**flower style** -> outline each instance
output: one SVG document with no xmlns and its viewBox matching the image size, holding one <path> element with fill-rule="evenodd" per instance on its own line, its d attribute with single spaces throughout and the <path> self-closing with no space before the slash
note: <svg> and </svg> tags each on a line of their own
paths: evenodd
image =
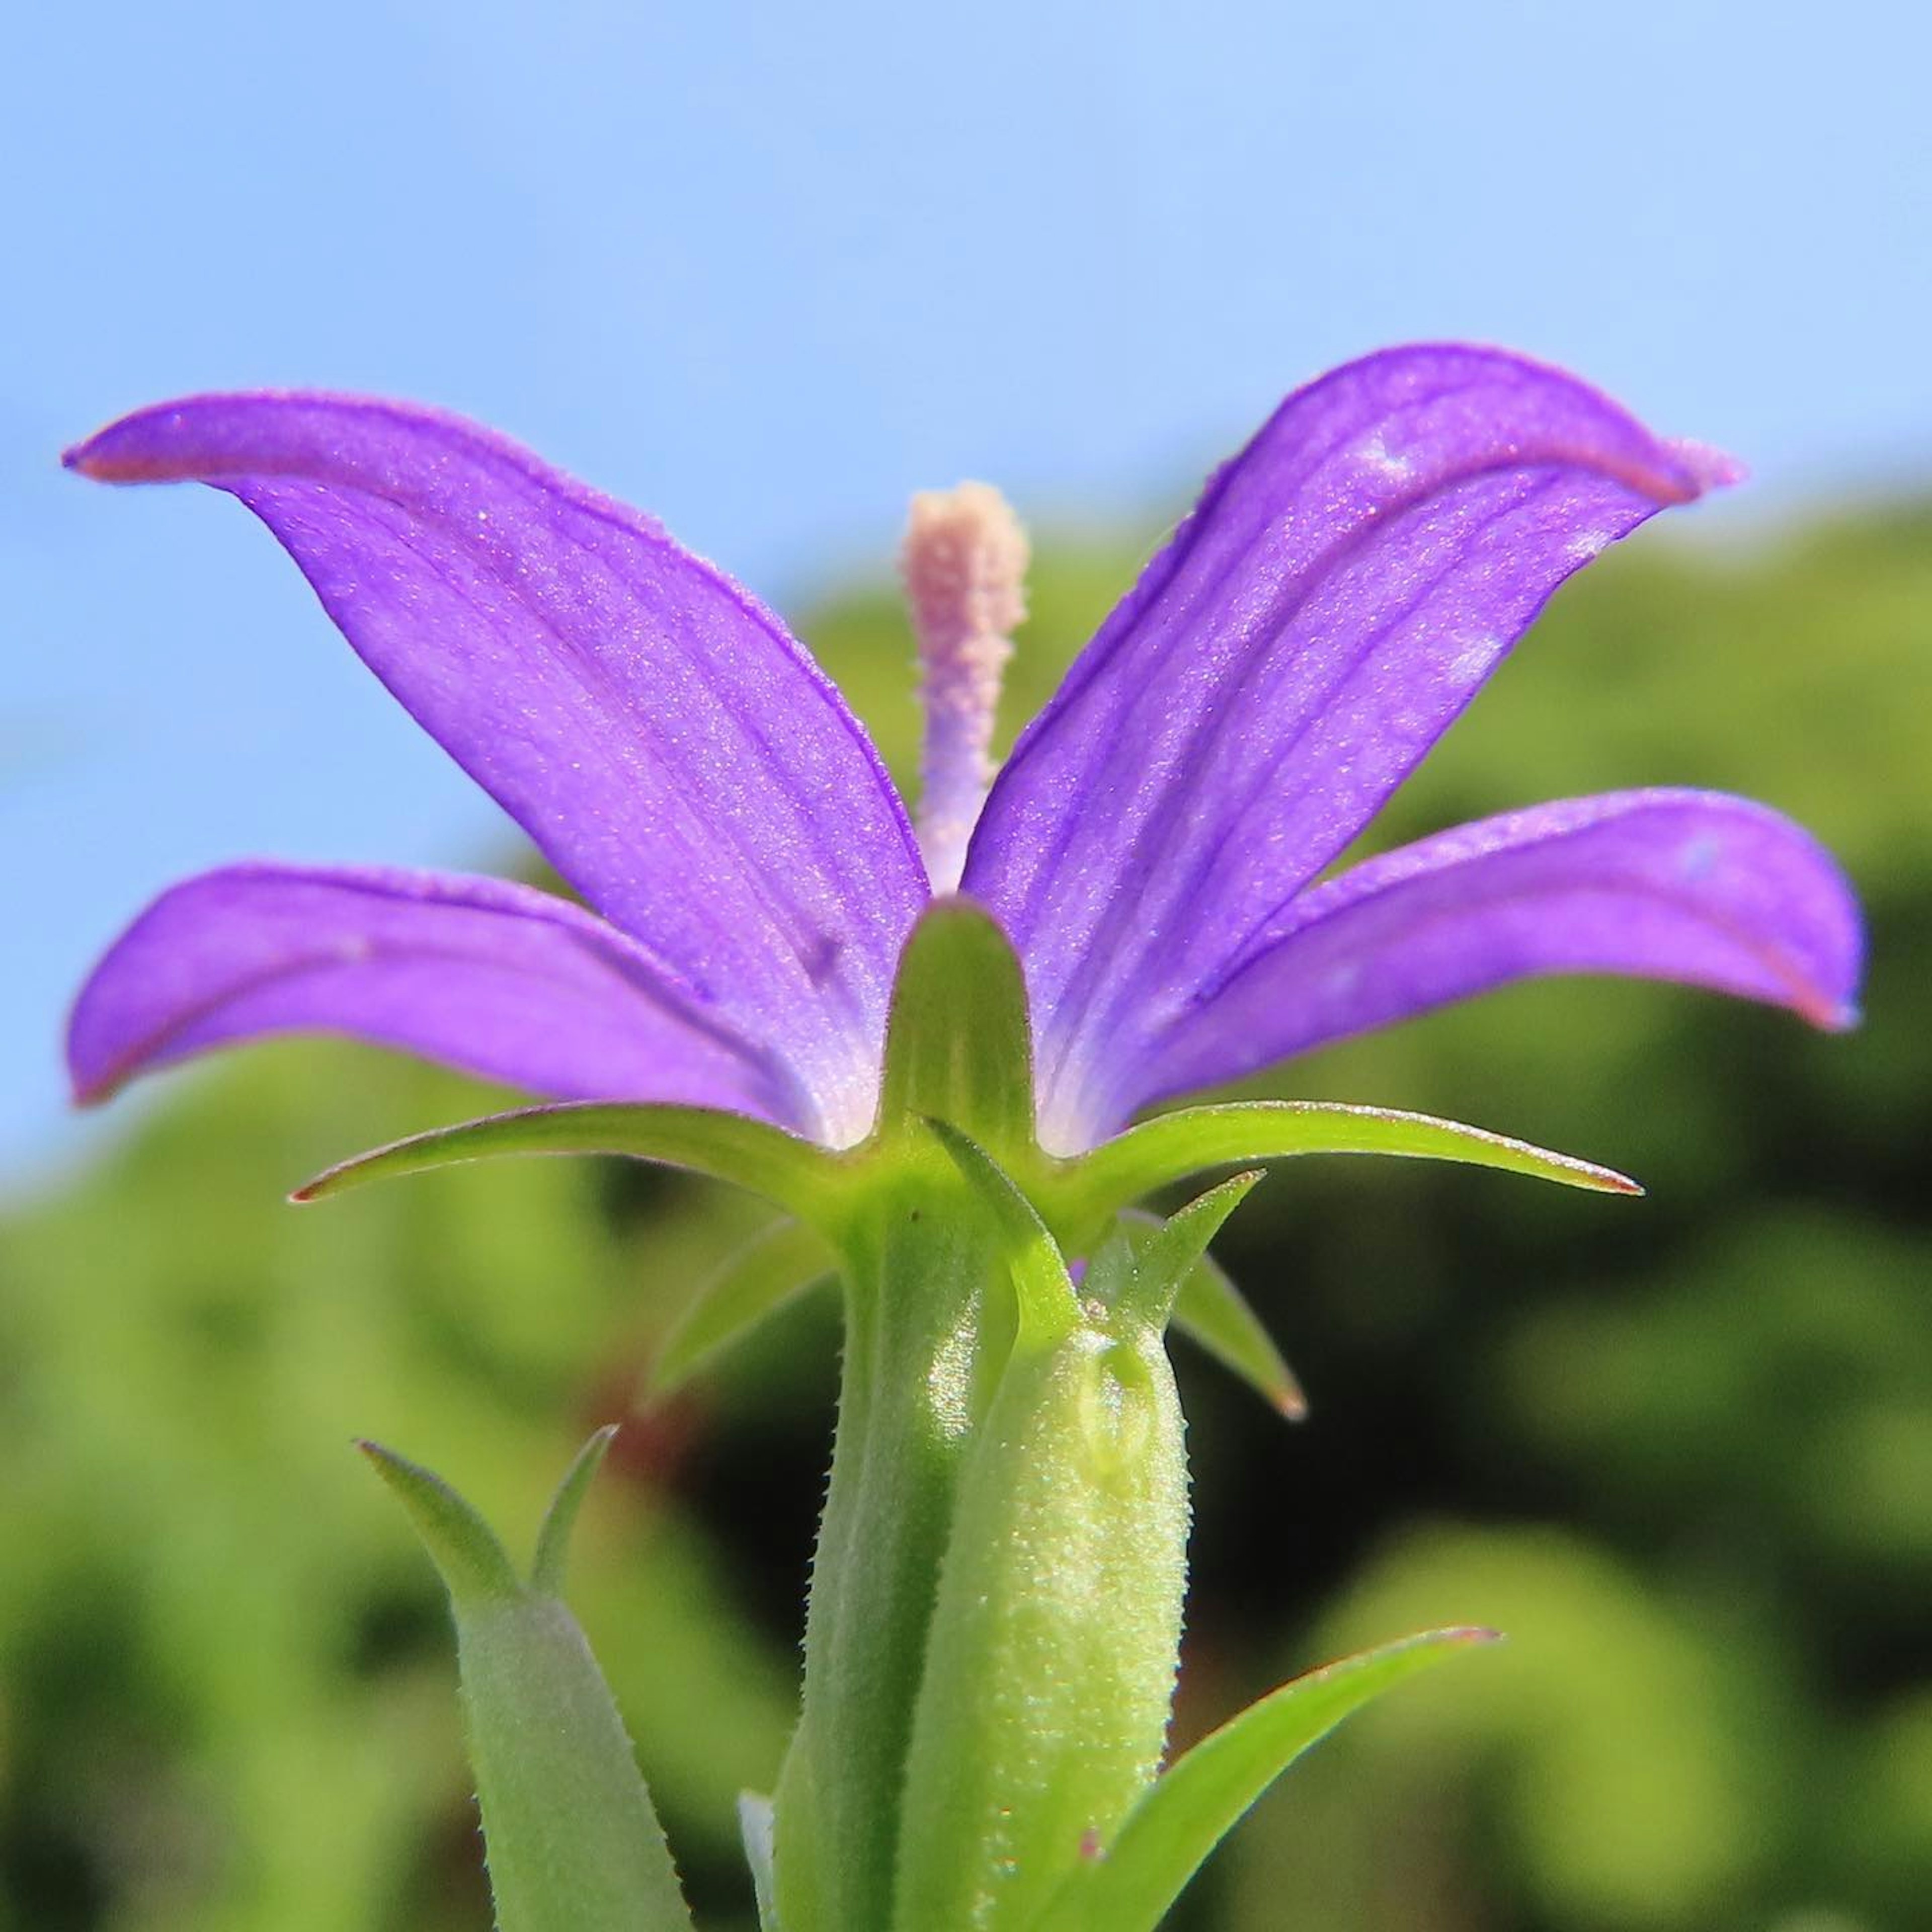
<svg viewBox="0 0 1932 1932">
<path fill-rule="evenodd" d="M 106 482 L 202 481 L 236 496 L 279 538 L 355 649 L 422 725 L 508 812 L 590 910 L 520 884 L 422 872 L 247 863 L 202 874 L 166 892 L 110 950 L 79 997 L 68 1046 L 76 1090 L 92 1100 L 138 1073 L 242 1038 L 313 1028 L 361 1036 L 558 1098 L 686 1103 L 743 1114 L 837 1149 L 864 1139 L 877 1110 L 888 1003 L 902 949 L 928 898 L 957 878 L 1017 949 L 1032 1005 L 1040 1142 L 1058 1155 L 1090 1149 L 1154 1102 L 1247 1074 L 1292 1053 L 1532 974 L 1589 970 L 1678 980 L 1789 1007 L 1822 1027 L 1850 1020 L 1862 952 L 1856 907 L 1834 865 L 1804 832 L 1762 806 L 1707 791 L 1650 788 L 1550 803 L 1468 825 L 1318 880 L 1466 704 L 1565 577 L 1658 511 L 1734 478 L 1722 458 L 1652 435 L 1574 378 L 1498 350 L 1431 345 L 1372 355 L 1296 392 L 1216 476 L 971 807 L 1009 608 L 980 620 L 981 652 L 928 660 L 928 793 L 950 816 L 921 842 L 867 734 L 808 653 L 766 608 L 659 527 L 483 430 L 431 411 L 308 393 L 204 397 L 138 412 L 70 452 L 70 466 Z"/>
</svg>

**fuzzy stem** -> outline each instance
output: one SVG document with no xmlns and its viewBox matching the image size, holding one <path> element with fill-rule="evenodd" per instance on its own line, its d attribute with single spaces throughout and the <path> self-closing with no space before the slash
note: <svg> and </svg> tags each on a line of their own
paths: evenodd
<svg viewBox="0 0 1932 1932">
<path fill-rule="evenodd" d="M 778 1906 L 785 1932 L 848 1932 L 889 1923 L 904 1768 L 941 1558 L 950 1531 L 962 1462 L 1011 1336 L 1010 1299 L 986 1292 L 997 1263 L 990 1231 L 937 1159 L 888 1191 L 855 1227 L 848 1247 L 846 1346 L 831 1477 L 814 1564 L 807 1623 L 803 1712 L 776 1792 Z"/>
</svg>

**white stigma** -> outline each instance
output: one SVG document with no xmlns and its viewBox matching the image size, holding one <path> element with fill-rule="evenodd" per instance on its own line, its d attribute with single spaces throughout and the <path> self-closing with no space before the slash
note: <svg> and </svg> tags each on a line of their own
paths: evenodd
<svg viewBox="0 0 1932 1932">
<path fill-rule="evenodd" d="M 1004 665 L 1012 652 L 1010 633 L 1024 617 L 1024 580 L 1029 554 L 1028 540 L 1016 514 L 996 489 L 968 482 L 949 491 L 921 492 L 914 497 L 901 564 L 923 674 L 920 695 L 925 722 L 916 836 L 935 894 L 956 890 L 962 876 L 968 841 L 992 780 L 990 745 Z"/>
</svg>

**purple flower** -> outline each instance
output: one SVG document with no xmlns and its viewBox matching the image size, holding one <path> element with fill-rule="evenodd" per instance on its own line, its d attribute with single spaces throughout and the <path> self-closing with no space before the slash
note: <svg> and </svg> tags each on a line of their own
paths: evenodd
<svg viewBox="0 0 1932 1932">
<path fill-rule="evenodd" d="M 1651 789 L 1561 802 L 1476 823 L 1317 880 L 1478 691 L 1564 578 L 1654 512 L 1732 478 L 1721 458 L 1658 438 L 1574 378 L 1498 351 L 1424 346 L 1371 356 L 1297 392 L 1225 467 L 1025 732 L 972 818 L 1003 631 L 1002 578 L 946 584 L 943 542 L 928 599 L 928 857 L 942 886 L 964 854 L 961 886 L 999 920 L 1023 960 L 1034 1017 L 1041 1141 L 1062 1154 L 1093 1146 L 1150 1103 L 1515 979 L 1558 970 L 1682 980 L 1790 1007 L 1823 1027 L 1849 1020 L 1862 949 L 1856 908 L 1835 866 L 1806 834 L 1764 806 L 1705 791 Z M 450 416 L 384 404 L 302 394 L 201 398 L 136 412 L 72 452 L 70 466 L 107 482 L 202 480 L 239 497 L 284 544 L 350 642 L 406 707 L 510 813 L 592 911 L 520 885 L 435 873 L 248 863 L 201 875 L 165 892 L 110 949 L 80 996 L 68 1043 L 75 1088 L 92 1100 L 136 1073 L 243 1037 L 316 1028 L 364 1036 L 560 1098 L 691 1102 L 747 1114 L 835 1147 L 862 1138 L 874 1113 L 887 1003 L 902 945 L 932 890 L 920 841 L 866 734 L 803 648 L 761 604 L 644 518 Z"/>
</svg>

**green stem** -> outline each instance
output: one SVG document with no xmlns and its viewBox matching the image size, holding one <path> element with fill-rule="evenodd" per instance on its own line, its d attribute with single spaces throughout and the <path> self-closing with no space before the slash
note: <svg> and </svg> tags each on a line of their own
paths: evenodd
<svg viewBox="0 0 1932 1932">
<path fill-rule="evenodd" d="M 1010 1342 L 1012 1317 L 1007 1298 L 986 1292 L 998 1264 L 993 1234 L 949 1164 L 935 1154 L 908 1163 L 853 1226 L 847 1245 L 847 1338 L 831 1477 L 814 1564 L 807 1623 L 803 1712 L 776 1792 L 778 1914 L 787 1932 L 855 1932 L 889 1923 L 904 1769 L 940 1566 L 950 1527 L 962 1465 Z"/>
</svg>

